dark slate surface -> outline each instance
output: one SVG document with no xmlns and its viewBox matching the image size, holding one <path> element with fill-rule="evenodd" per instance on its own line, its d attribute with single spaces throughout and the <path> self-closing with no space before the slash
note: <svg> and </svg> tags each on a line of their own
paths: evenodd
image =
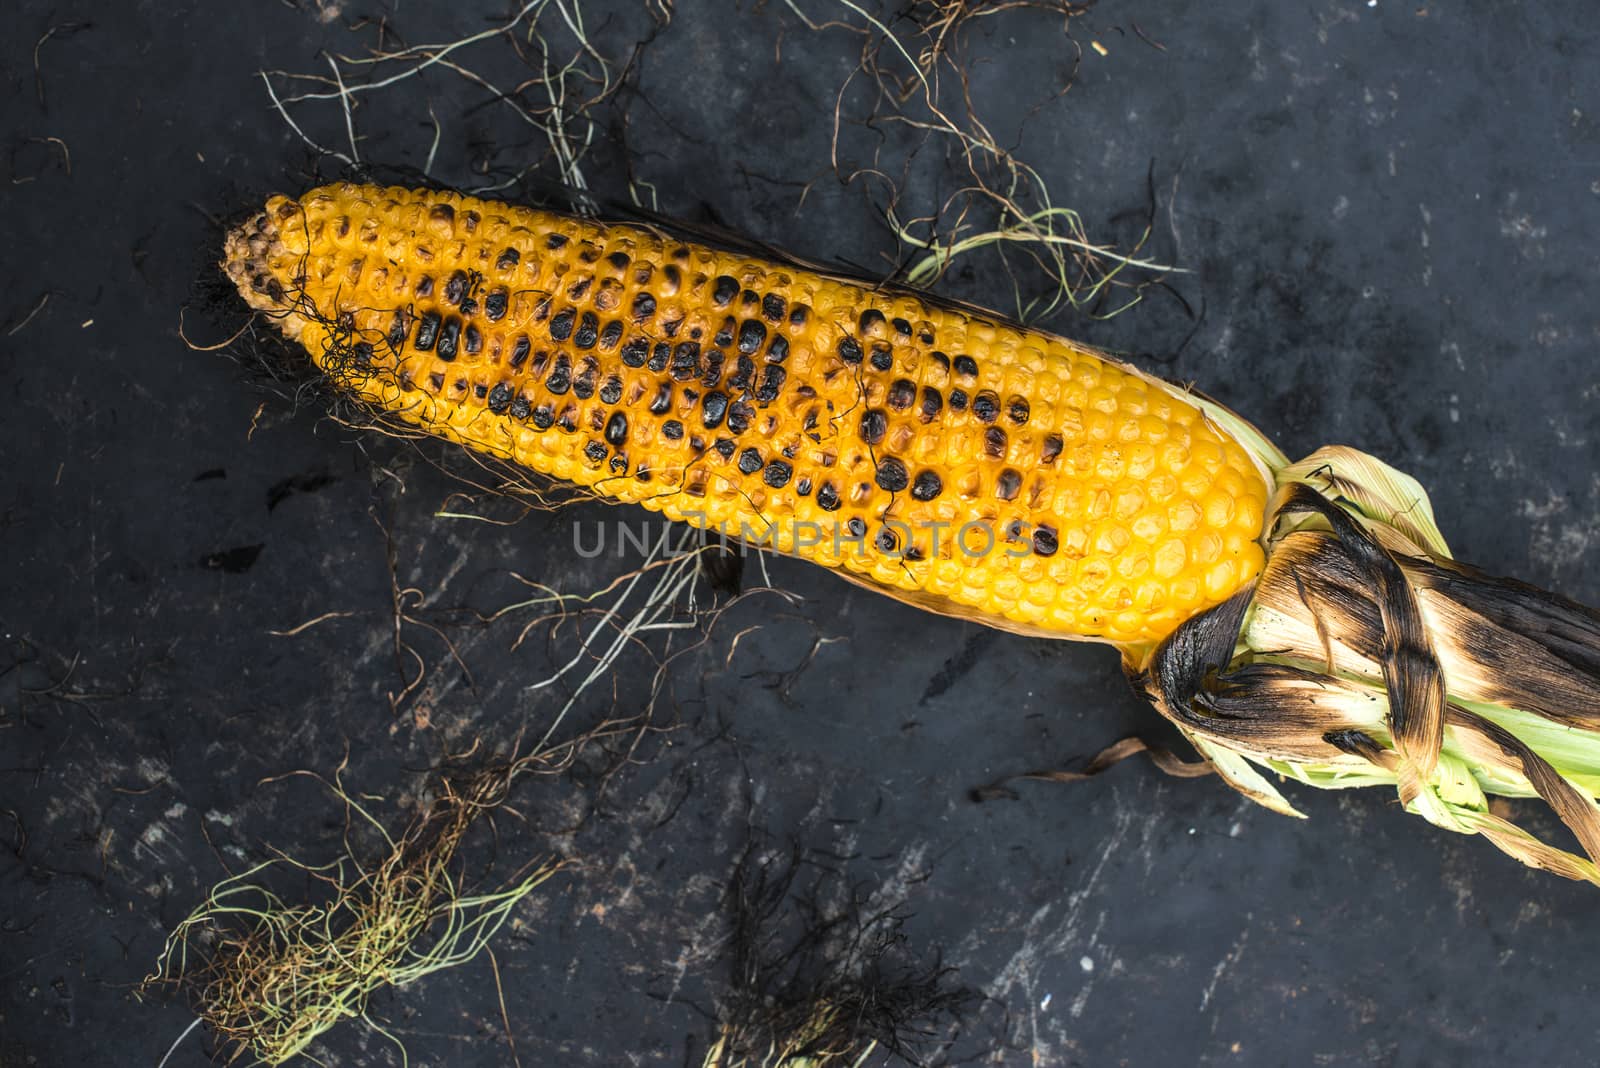
<svg viewBox="0 0 1600 1068">
<path fill-rule="evenodd" d="M 455 485 L 409 448 L 358 436 L 265 396 L 229 361 L 182 345 L 178 317 L 218 237 L 210 220 L 304 183 L 305 149 L 270 110 L 256 69 L 325 70 L 318 49 L 357 50 L 359 3 L 24 4 L 0 45 L 11 182 L 4 193 L 0 560 L 0 1065 L 154 1064 L 193 1017 L 179 1000 L 133 1000 L 168 928 L 232 865 L 273 843 L 314 861 L 337 851 L 341 815 L 312 785 L 257 786 L 294 767 L 330 772 L 350 746 L 348 781 L 398 820 L 441 755 L 547 723 L 551 697 L 525 689 L 562 647 L 541 640 L 511 649 L 519 623 L 451 627 L 471 680 L 420 630 L 427 686 L 397 711 L 383 523 L 393 536 L 401 584 L 428 590 L 431 610 L 506 603 L 509 570 L 582 590 L 622 567 L 572 553 L 569 514 L 501 528 L 434 517 Z M 1255 809 L 1212 780 L 1173 781 L 1136 761 L 1084 786 L 1020 788 L 1018 800 L 972 804 L 968 788 L 1040 764 L 1066 765 L 1131 732 L 1171 740 L 1100 648 L 1019 639 L 917 613 L 789 560 L 771 562 L 773 582 L 801 598 L 746 600 L 669 673 L 675 735 L 651 739 L 578 834 L 561 839 L 589 868 L 524 908 L 497 950 L 523 1065 L 681 1064 L 706 1038 L 720 887 L 753 826 L 835 857 L 843 876 L 909 908 L 909 933 L 994 999 L 952 1055 L 1015 1065 L 1587 1063 L 1595 1037 L 1596 896 L 1400 814 L 1391 795 L 1290 790 L 1307 824 Z M 1591 550 L 1600 524 L 1597 262 L 1600 236 L 1600 42 L 1587 4 L 1103 3 L 1073 26 L 1083 56 L 1070 93 L 1030 113 L 1071 74 L 1075 55 L 1053 19 L 1013 14 L 984 21 L 971 42 L 979 106 L 1096 233 L 1133 234 L 1152 164 L 1160 211 L 1153 249 L 1191 271 L 1174 282 L 1201 318 L 1160 294 L 1111 322 L 1058 315 L 1061 332 L 1152 358 L 1253 418 L 1292 453 L 1349 441 L 1419 476 L 1459 556 L 1594 603 L 1600 596 Z M 786 6 L 680 3 L 674 21 L 643 53 L 627 126 L 610 123 L 670 214 L 719 221 L 803 254 L 877 267 L 894 247 L 857 189 L 841 190 L 825 165 L 834 95 L 860 49 L 845 35 L 807 36 Z M 444 118 L 436 176 L 466 182 L 474 159 L 520 166 L 542 150 L 528 128 L 447 77 L 387 96 L 361 115 L 368 157 L 420 166 L 432 136 L 425 100 Z M 419 1064 L 509 1064 L 486 961 L 374 1001 Z M 582 793 L 529 788 L 530 825 L 502 820 L 501 863 L 535 854 Z M 481 29 L 493 5 L 400 6 L 395 25 L 413 42 Z M 391 1045 L 350 1023 L 320 1047 L 326 1064 L 398 1064 Z M 591 6 L 597 40 L 624 47 L 650 26 L 638 8 L 618 2 L 613 23 Z M 1011 291 L 978 260 L 946 291 L 996 305 Z M 652 670 L 642 655 L 624 663 L 616 700 L 638 703 Z M 342 124 L 327 110 L 305 114 L 309 134 L 342 147 Z M 876 133 L 847 128 L 845 164 L 868 162 Z M 615 191 L 620 151 L 602 145 L 590 172 Z M 930 165 L 910 178 L 911 201 L 949 189 Z M 326 611 L 350 613 L 292 639 L 270 635 Z M 204 311 L 185 320 L 202 342 L 225 336 Z M 206 1046 L 192 1038 L 169 1064 L 202 1064 Z M 574 723 L 605 712 L 609 691 L 591 693 Z M 1524 802 L 1516 810 L 1543 833 L 1554 821 Z"/>
</svg>

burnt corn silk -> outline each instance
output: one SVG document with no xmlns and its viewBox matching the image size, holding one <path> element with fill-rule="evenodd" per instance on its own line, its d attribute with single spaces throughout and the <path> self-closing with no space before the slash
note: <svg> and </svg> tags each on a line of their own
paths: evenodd
<svg viewBox="0 0 1600 1068">
<path fill-rule="evenodd" d="M 1600 617 L 1569 601 L 1469 571 L 1451 560 L 1421 486 L 1368 455 L 1330 447 L 1295 465 L 1245 420 L 1205 397 L 1069 341 L 919 295 L 684 241 L 651 227 L 610 224 L 439 191 L 342 184 L 272 200 L 227 238 L 223 267 L 246 301 L 303 346 L 324 374 L 379 415 L 615 499 L 790 553 L 917 606 L 1026 634 L 1107 642 L 1120 648 L 1127 672 L 1230 784 L 1279 811 L 1294 812 L 1263 770 L 1322 786 L 1394 784 L 1409 809 L 1448 829 L 1482 834 L 1528 863 L 1598 882 L 1600 755 Z M 1545 844 L 1489 812 L 1485 792 L 1545 797 L 1577 833 L 1587 858 Z M 1494 660 L 1512 642 L 1526 670 L 1510 683 Z"/>
</svg>

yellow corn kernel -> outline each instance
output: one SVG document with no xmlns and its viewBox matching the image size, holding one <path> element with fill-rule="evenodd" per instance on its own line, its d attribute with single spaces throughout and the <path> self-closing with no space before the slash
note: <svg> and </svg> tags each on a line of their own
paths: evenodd
<svg viewBox="0 0 1600 1068">
<path fill-rule="evenodd" d="M 1262 571 L 1260 538 L 1269 485 L 1254 460 L 1182 390 L 1067 341 L 897 293 L 677 240 L 649 228 L 599 223 L 442 192 L 343 184 L 270 200 L 264 212 L 229 235 L 223 266 L 247 301 L 303 345 L 321 369 L 376 408 L 445 438 L 690 523 L 752 537 L 924 606 L 1023 631 L 1136 644 L 1159 640 L 1189 615 L 1226 598 Z"/>
</svg>

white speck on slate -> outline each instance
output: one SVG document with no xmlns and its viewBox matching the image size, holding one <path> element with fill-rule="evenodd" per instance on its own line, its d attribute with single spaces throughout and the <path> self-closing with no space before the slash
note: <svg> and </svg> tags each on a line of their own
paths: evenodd
<svg viewBox="0 0 1600 1068">
<path fill-rule="evenodd" d="M 1081 957 L 1079 963 L 1081 968 L 1085 973 L 1089 973 L 1093 972 L 1095 965 L 1093 959 L 1086 955 Z"/>
</svg>

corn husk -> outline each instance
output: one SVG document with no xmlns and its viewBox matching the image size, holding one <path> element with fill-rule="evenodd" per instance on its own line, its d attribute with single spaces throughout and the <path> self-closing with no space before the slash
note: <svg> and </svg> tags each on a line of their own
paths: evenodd
<svg viewBox="0 0 1600 1068">
<path fill-rule="evenodd" d="M 1131 677 L 1231 786 L 1274 811 L 1300 816 L 1279 787 L 1285 778 L 1321 788 L 1393 786 L 1406 810 L 1450 831 L 1480 835 L 1529 866 L 1600 884 L 1600 613 L 1532 586 L 1484 574 L 1453 560 L 1420 484 L 1374 458 L 1347 448 L 1330 448 L 1278 469 L 1267 566 L 1257 582 L 1220 606 L 1188 621 L 1149 656 L 1126 662 Z M 1577 851 L 1546 842 L 1490 810 L 1491 795 L 1542 798 L 1571 832 Z"/>
</svg>

